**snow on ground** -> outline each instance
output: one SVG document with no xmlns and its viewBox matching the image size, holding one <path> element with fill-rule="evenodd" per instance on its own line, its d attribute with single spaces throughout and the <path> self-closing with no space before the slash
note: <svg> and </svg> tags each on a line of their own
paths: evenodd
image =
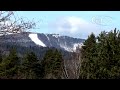
<svg viewBox="0 0 120 90">
<path fill-rule="evenodd" d="M 61 36 L 58 34 L 53 34 L 52 36 L 57 38 Z"/>
<path fill-rule="evenodd" d="M 69 52 L 73 52 L 72 48 L 68 47 L 64 45 L 60 44 L 60 47 Z"/>
<path fill-rule="evenodd" d="M 51 40 L 49 38 L 46 34 L 46 36 L 49 42 Z"/>
<path fill-rule="evenodd" d="M 63 44 L 61 45 L 60 43 L 60 47 L 65 49 L 66 51 L 71 52 L 76 52 L 77 48 L 81 48 L 83 45 L 83 43 L 77 43 L 73 44 L 73 47 L 70 47 L 66 46 L 66 42 L 64 46 Z"/>
<path fill-rule="evenodd" d="M 30 39 L 36 44 L 41 46 L 46 47 L 46 45 L 39 39 L 38 38 L 37 34 L 29 34 Z"/>
<path fill-rule="evenodd" d="M 73 45 L 73 49 L 75 52 L 77 47 L 81 48 L 83 45 L 83 43 L 76 43 Z"/>
</svg>

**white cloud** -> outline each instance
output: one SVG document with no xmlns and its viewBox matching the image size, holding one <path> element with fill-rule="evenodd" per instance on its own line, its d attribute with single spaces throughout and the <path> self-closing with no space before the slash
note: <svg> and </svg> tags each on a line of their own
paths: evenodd
<svg viewBox="0 0 120 90">
<path fill-rule="evenodd" d="M 53 22 L 48 25 L 53 28 L 51 28 L 52 31 L 50 32 L 58 33 L 62 35 L 66 35 L 74 37 L 84 38 L 88 38 L 87 37 L 91 32 L 98 33 L 101 31 L 99 26 L 98 25 L 91 22 L 89 22 L 79 17 L 71 16 L 67 16 L 69 17 L 62 17 L 57 19 Z"/>
</svg>

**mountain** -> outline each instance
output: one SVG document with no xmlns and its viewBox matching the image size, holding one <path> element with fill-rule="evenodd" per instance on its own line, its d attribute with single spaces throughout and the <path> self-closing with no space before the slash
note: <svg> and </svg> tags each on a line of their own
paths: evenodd
<svg viewBox="0 0 120 90">
<path fill-rule="evenodd" d="M 76 47 L 79 46 L 81 46 L 83 41 L 85 40 L 83 39 L 74 38 L 66 36 L 61 36 L 58 34 L 48 34 L 38 33 L 24 32 L 25 33 L 12 34 L 4 36 L 0 36 L 0 41 L 1 45 L 3 43 L 15 44 L 16 43 L 22 46 L 28 47 L 29 46 L 35 46 L 37 45 L 43 47 L 54 47 L 56 48 L 65 50 L 70 52 L 75 51 L 76 51 Z"/>
<path fill-rule="evenodd" d="M 6 51 L 10 48 L 8 47 L 12 47 L 14 46 L 18 48 L 19 52 L 23 53 L 28 50 L 28 48 L 38 53 L 43 50 L 44 52 L 44 49 L 52 48 L 56 48 L 66 52 L 71 52 L 76 51 L 77 46 L 78 47 L 81 47 L 82 45 L 82 41 L 83 43 L 84 39 L 75 38 L 67 36 L 61 36 L 58 34 L 45 34 L 41 33 L 25 32 L 21 32 L 23 33 L 14 34 L 4 35 L 0 36 L 0 50 Z"/>
<path fill-rule="evenodd" d="M 58 34 L 42 34 L 32 33 L 30 34 L 29 35 L 30 39 L 36 44 L 44 47 L 53 47 L 62 49 L 70 52 L 75 51 L 76 51 L 76 47 L 79 46 L 81 46 L 83 41 L 85 41 L 83 39 L 79 39 L 66 36 L 61 36 Z"/>
</svg>

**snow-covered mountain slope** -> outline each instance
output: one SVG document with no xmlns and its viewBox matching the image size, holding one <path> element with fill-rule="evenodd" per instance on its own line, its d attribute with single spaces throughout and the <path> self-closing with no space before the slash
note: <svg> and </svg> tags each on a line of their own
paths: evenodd
<svg viewBox="0 0 120 90">
<path fill-rule="evenodd" d="M 76 51 L 77 46 L 78 47 L 81 47 L 82 45 L 82 41 L 83 43 L 84 39 L 75 38 L 66 36 L 61 36 L 58 34 L 48 34 L 38 33 L 24 32 L 25 33 L 11 34 L 4 36 L 0 36 L 0 44 L 16 44 L 27 47 L 39 46 L 40 47 L 54 47 L 58 49 L 60 49 L 71 52 Z"/>
<path fill-rule="evenodd" d="M 76 51 L 77 46 L 78 47 L 81 47 L 84 40 L 85 39 L 80 39 L 66 36 L 61 36 L 58 34 L 38 34 L 38 36 L 39 40 L 40 40 L 48 47 L 53 47 L 58 48 L 71 52 Z"/>
<path fill-rule="evenodd" d="M 30 39 L 36 44 L 41 46 L 46 47 L 46 46 L 39 38 L 38 40 L 38 35 L 36 34 L 29 34 Z"/>
</svg>

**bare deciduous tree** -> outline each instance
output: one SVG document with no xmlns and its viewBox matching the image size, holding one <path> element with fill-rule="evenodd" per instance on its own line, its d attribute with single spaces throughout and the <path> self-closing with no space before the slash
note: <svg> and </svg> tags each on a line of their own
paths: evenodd
<svg viewBox="0 0 120 90">
<path fill-rule="evenodd" d="M 36 26 L 36 23 L 32 21 L 30 21 L 24 22 L 23 18 L 17 19 L 15 15 L 15 12 L 13 11 L 0 11 L 0 34 L 7 35 L 5 34 L 14 33 L 18 33 L 23 32 L 29 29 L 31 29 Z"/>
<path fill-rule="evenodd" d="M 77 50 L 77 51 L 76 53 L 73 49 L 73 53 L 71 55 L 71 59 L 69 60 L 64 60 L 64 78 L 67 79 L 78 79 L 79 77 L 80 72 L 81 58 L 81 54 L 80 50 L 81 52 L 80 48 L 82 47 L 78 47 Z"/>
</svg>

